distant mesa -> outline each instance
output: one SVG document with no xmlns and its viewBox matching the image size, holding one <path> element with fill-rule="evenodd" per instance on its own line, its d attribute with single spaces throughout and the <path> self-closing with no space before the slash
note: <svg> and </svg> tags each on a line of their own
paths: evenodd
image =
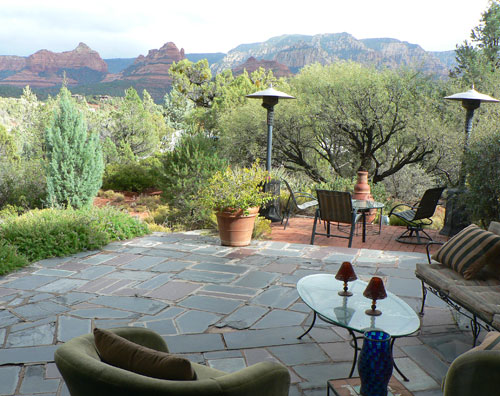
<svg viewBox="0 0 500 396">
<path fill-rule="evenodd" d="M 33 54 L 26 58 L 20 57 L 0 56 L 0 84 L 5 85 L 9 85 L 22 86 L 29 85 L 33 87 L 47 87 L 59 85 L 63 82 L 65 74 L 68 85 L 78 85 L 102 80 L 107 73 L 107 65 L 97 52 L 91 49 L 85 43 L 81 43 L 73 50 L 60 53 L 57 53 L 43 49 Z"/>
<path fill-rule="evenodd" d="M 292 75 L 292 73 L 288 67 L 276 61 L 272 60 L 258 60 L 254 57 L 250 57 L 243 63 L 233 68 L 232 71 L 233 75 L 237 76 L 243 73 L 245 69 L 249 74 L 255 71 L 261 67 L 267 70 L 271 70 L 276 77 L 286 77 Z"/>
</svg>

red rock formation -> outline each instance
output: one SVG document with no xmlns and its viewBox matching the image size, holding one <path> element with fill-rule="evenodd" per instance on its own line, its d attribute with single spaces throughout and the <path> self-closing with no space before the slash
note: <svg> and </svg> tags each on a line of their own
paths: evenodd
<svg viewBox="0 0 500 396">
<path fill-rule="evenodd" d="M 171 78 L 168 73 L 169 69 L 173 62 L 178 62 L 185 58 L 184 49 L 179 50 L 173 42 L 168 42 L 159 49 L 150 49 L 147 56 L 141 55 L 137 57 L 133 64 L 123 71 L 120 79 L 129 80 L 143 80 L 144 84 L 148 85 L 148 83 L 156 84 L 160 84 L 163 86 L 169 86 L 171 82 Z"/>
<path fill-rule="evenodd" d="M 26 58 L 18 56 L 0 56 L 0 71 L 18 71 L 23 69 L 26 65 Z"/>
<path fill-rule="evenodd" d="M 104 73 L 107 73 L 107 64 L 105 63 L 97 52 L 91 49 L 85 43 L 81 43 L 73 50 L 60 53 L 56 53 L 46 50 L 41 50 L 32 55 L 27 58 L 27 66 L 30 71 L 37 73 L 45 72 L 54 73 L 61 69 L 77 69 L 86 67 L 93 70 Z"/>
<path fill-rule="evenodd" d="M 280 63 L 275 61 L 263 60 L 258 60 L 253 57 L 249 57 L 245 63 L 239 65 L 232 69 L 233 75 L 241 75 L 246 68 L 247 73 L 251 73 L 261 67 L 267 70 L 272 70 L 274 76 L 278 77 L 283 77 L 290 76 L 292 73 L 288 67 Z"/>
<path fill-rule="evenodd" d="M 35 87 L 48 87 L 61 84 L 63 80 L 64 70 L 66 73 L 66 79 L 69 85 L 74 85 L 80 83 L 101 81 L 107 71 L 107 65 L 96 51 L 92 50 L 85 43 L 81 43 L 73 50 L 60 53 L 56 53 L 46 50 L 41 50 L 30 56 L 28 58 L 0 56 L 0 71 L 15 72 L 0 80 L 0 84 L 22 86 L 29 85 Z"/>
</svg>

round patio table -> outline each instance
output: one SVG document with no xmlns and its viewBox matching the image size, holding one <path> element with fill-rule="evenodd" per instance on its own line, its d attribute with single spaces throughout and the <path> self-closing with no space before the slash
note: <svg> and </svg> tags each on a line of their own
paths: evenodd
<svg viewBox="0 0 500 396">
<path fill-rule="evenodd" d="M 368 283 L 358 280 L 348 283 L 349 289 L 354 295 L 347 297 L 338 295 L 338 291 L 343 290 L 343 282 L 336 280 L 333 274 L 314 274 L 300 279 L 297 284 L 297 290 L 304 303 L 310 307 L 314 313 L 313 321 L 308 329 L 298 338 L 300 339 L 312 329 L 317 317 L 328 323 L 347 329 L 352 338 L 352 345 L 354 349 L 354 356 L 349 379 L 353 374 L 357 359 L 358 347 L 356 333 L 363 333 L 372 329 L 382 330 L 390 334 L 392 338 L 391 345 L 391 350 L 396 339 L 402 337 L 410 335 L 420 329 L 420 320 L 416 312 L 405 302 L 400 298 L 388 291 L 385 299 L 377 300 L 377 308 L 383 312 L 380 316 L 371 316 L 366 314 L 365 310 L 371 308 L 371 300 L 362 295 Z M 406 382 L 408 380 L 395 364 L 393 365 Z"/>
</svg>

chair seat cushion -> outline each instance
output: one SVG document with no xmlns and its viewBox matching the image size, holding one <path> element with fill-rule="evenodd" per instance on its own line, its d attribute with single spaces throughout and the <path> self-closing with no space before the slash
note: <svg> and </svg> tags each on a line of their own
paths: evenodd
<svg viewBox="0 0 500 396">
<path fill-rule="evenodd" d="M 465 279 L 473 279 L 485 265 L 494 258 L 500 257 L 500 236 L 488 231 L 483 230 L 478 226 L 471 224 L 453 237 L 442 246 L 437 252 L 432 255 L 433 259 L 451 268 L 464 276 Z"/>
<path fill-rule="evenodd" d="M 313 200 L 311 201 L 305 202 L 301 204 L 297 204 L 297 208 L 301 210 L 304 210 L 310 207 L 318 205 L 318 201 L 317 200 Z"/>
<path fill-rule="evenodd" d="M 143 375 L 150 377 L 169 380 L 195 380 L 196 376 L 189 360 L 169 353 L 154 350 L 132 342 L 116 334 L 106 330 L 96 328 L 94 331 L 94 342 L 99 355 L 104 362 L 117 367 Z"/>
<path fill-rule="evenodd" d="M 409 210 L 405 210 L 400 212 L 395 212 L 392 214 L 400 218 L 409 222 L 412 222 L 414 218 L 416 213 L 414 210 L 410 209 Z"/>
</svg>

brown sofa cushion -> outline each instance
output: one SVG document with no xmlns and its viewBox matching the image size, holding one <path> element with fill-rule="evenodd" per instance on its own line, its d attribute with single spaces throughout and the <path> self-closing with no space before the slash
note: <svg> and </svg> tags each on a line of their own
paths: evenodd
<svg viewBox="0 0 500 396">
<path fill-rule="evenodd" d="M 464 276 L 465 279 L 471 279 L 490 261 L 500 255 L 500 236 L 484 230 L 477 226 L 472 224 L 461 231 L 442 246 L 437 252 L 432 255 L 433 259 L 453 269 Z"/>
<path fill-rule="evenodd" d="M 195 380 L 196 376 L 189 360 L 178 356 L 167 353 L 154 350 L 132 342 L 116 334 L 106 330 L 94 328 L 94 341 L 98 352 L 102 360 L 111 365 L 146 376 L 156 378 L 170 380 Z"/>
</svg>

